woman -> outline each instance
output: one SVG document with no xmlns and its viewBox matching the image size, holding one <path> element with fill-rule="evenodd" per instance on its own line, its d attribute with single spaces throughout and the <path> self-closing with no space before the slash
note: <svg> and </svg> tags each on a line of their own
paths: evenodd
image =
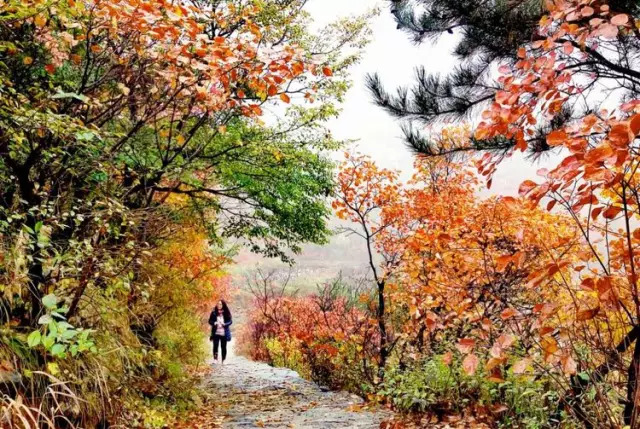
<svg viewBox="0 0 640 429">
<path fill-rule="evenodd" d="M 222 364 L 225 361 L 227 353 L 227 342 L 231 340 L 230 326 L 232 323 L 231 313 L 225 301 L 221 299 L 211 313 L 209 319 L 209 323 L 212 327 L 210 339 L 213 343 L 213 349 L 214 361 L 218 361 L 218 350 L 220 345 L 221 351 Z"/>
</svg>

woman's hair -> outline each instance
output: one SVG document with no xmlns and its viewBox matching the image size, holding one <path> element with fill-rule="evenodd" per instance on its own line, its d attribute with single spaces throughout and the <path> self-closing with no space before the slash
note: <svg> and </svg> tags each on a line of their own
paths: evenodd
<svg viewBox="0 0 640 429">
<path fill-rule="evenodd" d="M 219 300 L 222 304 L 223 310 L 222 308 L 223 316 L 223 317 L 225 321 L 230 321 L 231 319 L 231 313 L 229 308 L 225 300 Z M 215 310 L 217 316 L 219 310 L 218 306 L 216 303 Z"/>
</svg>

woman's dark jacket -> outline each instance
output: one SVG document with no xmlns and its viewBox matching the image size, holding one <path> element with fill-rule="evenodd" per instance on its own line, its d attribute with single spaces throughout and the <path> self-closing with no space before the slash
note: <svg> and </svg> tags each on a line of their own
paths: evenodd
<svg viewBox="0 0 640 429">
<path fill-rule="evenodd" d="M 225 336 L 227 341 L 231 341 L 231 335 L 230 326 L 232 323 L 232 319 L 230 315 L 226 315 L 223 310 L 224 326 Z M 218 308 L 214 308 L 210 315 L 208 323 L 210 324 L 212 328 L 210 337 L 213 338 L 216 330 L 215 325 L 218 315 Z"/>
</svg>

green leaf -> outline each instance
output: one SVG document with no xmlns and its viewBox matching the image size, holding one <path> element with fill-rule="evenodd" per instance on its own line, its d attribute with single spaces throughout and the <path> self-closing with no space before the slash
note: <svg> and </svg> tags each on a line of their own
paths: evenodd
<svg viewBox="0 0 640 429">
<path fill-rule="evenodd" d="M 49 309 L 52 309 L 56 307 L 58 299 L 54 294 L 49 294 L 42 298 L 42 302 L 45 307 Z"/>
<path fill-rule="evenodd" d="M 84 131 L 80 132 L 77 132 L 75 136 L 77 140 L 82 141 L 89 141 L 93 140 L 96 136 L 93 132 L 89 131 Z"/>
<path fill-rule="evenodd" d="M 59 92 L 51 97 L 53 99 L 58 99 L 73 98 L 78 100 L 86 104 L 89 100 L 89 98 L 83 95 L 75 93 L 69 92 L 65 92 L 59 91 Z"/>
<path fill-rule="evenodd" d="M 29 347 L 33 347 L 32 348 L 36 347 L 40 344 L 41 340 L 41 333 L 39 330 L 35 330 L 37 331 L 33 331 L 28 337 L 27 340 Z"/>
<path fill-rule="evenodd" d="M 42 325 L 47 325 L 53 321 L 53 320 L 50 314 L 45 314 L 38 319 L 38 323 Z"/>
<path fill-rule="evenodd" d="M 63 332 L 62 332 L 61 336 L 63 340 L 69 340 L 76 336 L 77 332 L 77 331 L 70 329 L 72 330 L 66 330 Z"/>
<path fill-rule="evenodd" d="M 47 336 L 43 338 L 42 337 L 41 341 L 44 347 L 48 350 L 55 344 L 55 338 L 51 336 Z"/>
<path fill-rule="evenodd" d="M 51 349 L 51 354 L 56 357 L 64 357 L 66 351 L 66 347 L 62 344 L 55 344 Z"/>
</svg>

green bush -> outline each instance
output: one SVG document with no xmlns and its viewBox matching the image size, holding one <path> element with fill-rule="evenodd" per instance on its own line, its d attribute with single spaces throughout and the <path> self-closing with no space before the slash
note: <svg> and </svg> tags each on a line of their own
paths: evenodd
<svg viewBox="0 0 640 429">
<path fill-rule="evenodd" d="M 526 376 L 509 374 L 503 382 L 489 381 L 483 373 L 479 372 L 472 376 L 468 376 L 463 372 L 459 361 L 454 360 L 450 365 L 445 364 L 439 356 L 418 361 L 407 367 L 402 368 L 395 362 L 387 371 L 385 381 L 377 393 L 382 399 L 390 401 L 395 408 L 403 412 L 412 413 L 430 412 L 439 415 L 464 413 L 466 409 L 483 407 L 492 413 L 498 427 L 505 428 L 525 428 L 529 429 L 550 427 L 557 409 L 558 394 L 542 381 L 535 381 Z M 562 415 L 563 427 L 572 427 L 572 422 Z"/>
</svg>

